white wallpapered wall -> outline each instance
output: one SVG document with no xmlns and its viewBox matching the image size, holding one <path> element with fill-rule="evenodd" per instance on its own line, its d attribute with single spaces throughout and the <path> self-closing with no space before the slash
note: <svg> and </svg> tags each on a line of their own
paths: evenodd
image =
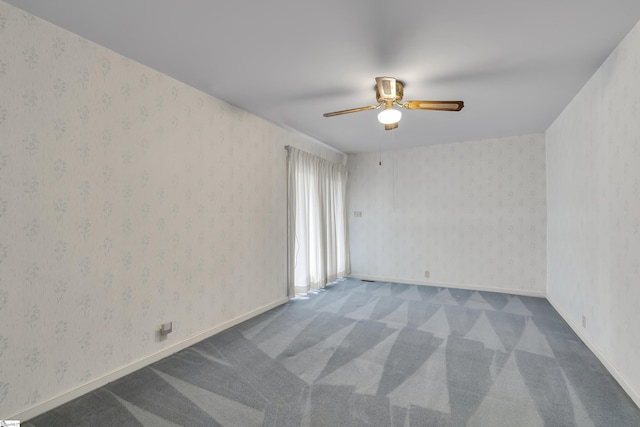
<svg viewBox="0 0 640 427">
<path fill-rule="evenodd" d="M 110 51 L 0 2 L 0 319 L 0 419 L 11 416 L 208 329 L 286 297 L 286 151 L 282 146 L 290 144 L 337 161 L 342 157 Z M 162 322 L 173 320 L 174 331 L 165 342 L 159 342 L 154 332 Z"/>
<path fill-rule="evenodd" d="M 422 147 L 413 149 L 354 155 L 349 156 L 348 200 L 352 271 L 354 275 L 423 282 L 427 281 L 544 294 L 546 285 L 545 135 L 536 134 L 506 138 Z M 354 211 L 362 211 L 362 217 L 354 217 Z M 430 271 L 430 279 L 425 279 L 425 270 Z"/>
<path fill-rule="evenodd" d="M 639 23 L 623 41 L 547 131 L 548 209 L 549 213 L 548 236 L 548 297 L 600 352 L 634 391 L 635 402 L 640 402 L 640 344 L 637 332 L 640 318 L 640 36 Z M 582 329 L 582 315 L 586 315 L 587 327 Z"/>
</svg>

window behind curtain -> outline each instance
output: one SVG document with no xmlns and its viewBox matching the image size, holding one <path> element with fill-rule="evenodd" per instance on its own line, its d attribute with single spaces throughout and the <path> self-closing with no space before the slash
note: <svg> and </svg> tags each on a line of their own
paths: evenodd
<svg viewBox="0 0 640 427">
<path fill-rule="evenodd" d="M 345 198 L 347 174 L 346 167 L 296 149 L 289 146 L 288 153 L 288 177 L 289 195 L 288 199 L 289 241 L 289 296 L 324 287 L 327 284 L 349 273 L 348 239 L 347 235 Z"/>
</svg>

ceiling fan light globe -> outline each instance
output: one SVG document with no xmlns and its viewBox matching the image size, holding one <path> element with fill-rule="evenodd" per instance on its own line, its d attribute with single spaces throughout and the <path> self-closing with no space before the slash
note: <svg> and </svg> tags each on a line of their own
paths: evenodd
<svg viewBox="0 0 640 427">
<path fill-rule="evenodd" d="M 391 124 L 399 122 L 401 118 L 402 114 L 400 111 L 392 108 L 387 108 L 378 114 L 378 119 L 380 123 L 385 124 Z"/>
</svg>

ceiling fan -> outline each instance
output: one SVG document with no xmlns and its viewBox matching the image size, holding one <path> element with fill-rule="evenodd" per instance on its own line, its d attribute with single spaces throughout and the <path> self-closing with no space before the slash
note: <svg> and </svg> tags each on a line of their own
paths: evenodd
<svg viewBox="0 0 640 427">
<path fill-rule="evenodd" d="M 384 110 L 378 114 L 378 119 L 384 126 L 385 130 L 391 130 L 398 127 L 398 123 L 401 117 L 401 111 L 393 108 L 394 105 L 404 108 L 418 110 L 460 111 L 464 106 L 464 101 L 412 101 L 402 102 L 404 83 L 391 77 L 376 77 L 376 98 L 379 104 L 369 106 L 327 113 L 323 114 L 324 117 L 331 117 L 339 115 L 363 111 L 378 109 L 384 106 Z"/>
</svg>

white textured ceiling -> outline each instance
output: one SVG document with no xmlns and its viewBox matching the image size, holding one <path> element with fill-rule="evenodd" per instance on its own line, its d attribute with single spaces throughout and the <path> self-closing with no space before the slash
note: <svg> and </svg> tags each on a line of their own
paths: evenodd
<svg viewBox="0 0 640 427">
<path fill-rule="evenodd" d="M 191 1 L 161 0 L 7 0 L 11 4 L 285 128 L 296 131 L 348 153 L 363 152 L 544 132 L 620 41 L 640 19 L 640 0 L 395 0 L 269 0 Z M 464 100 L 466 106 L 461 112 L 405 111 L 398 129 L 386 132 L 376 119 L 377 110 L 327 118 L 322 113 L 375 104 L 375 76 L 391 76 L 405 81 L 405 99 Z"/>
</svg>

